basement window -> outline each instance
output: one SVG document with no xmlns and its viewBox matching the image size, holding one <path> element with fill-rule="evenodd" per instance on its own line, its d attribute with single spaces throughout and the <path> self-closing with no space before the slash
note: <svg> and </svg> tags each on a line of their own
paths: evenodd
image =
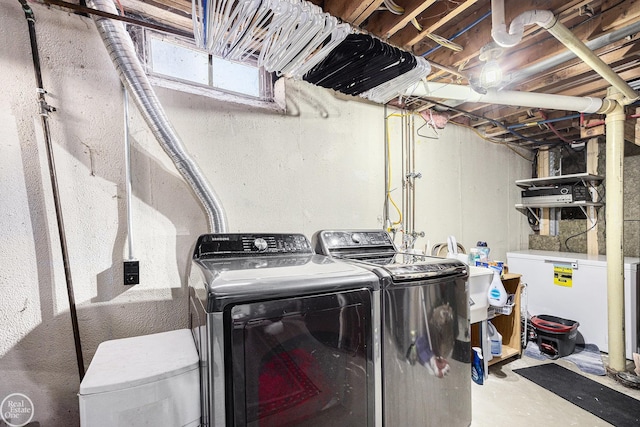
<svg viewBox="0 0 640 427">
<path fill-rule="evenodd" d="M 205 51 L 196 47 L 192 40 L 162 34 L 151 30 L 128 27 L 138 54 L 145 67 L 152 84 L 172 89 L 211 97 L 225 101 L 275 109 L 279 109 L 274 97 L 274 82 L 273 75 L 258 67 L 254 59 L 242 63 L 229 61 L 212 55 Z"/>
</svg>

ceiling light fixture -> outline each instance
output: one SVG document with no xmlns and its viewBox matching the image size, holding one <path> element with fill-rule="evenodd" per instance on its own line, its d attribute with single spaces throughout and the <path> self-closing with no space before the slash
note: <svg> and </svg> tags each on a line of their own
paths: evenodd
<svg viewBox="0 0 640 427">
<path fill-rule="evenodd" d="M 498 62 L 497 59 L 501 57 L 504 51 L 500 46 L 493 42 L 483 46 L 480 52 L 479 60 L 485 62 L 482 68 L 479 79 L 480 86 L 484 88 L 490 88 L 499 86 L 502 81 L 503 77 L 502 71 Z"/>
</svg>

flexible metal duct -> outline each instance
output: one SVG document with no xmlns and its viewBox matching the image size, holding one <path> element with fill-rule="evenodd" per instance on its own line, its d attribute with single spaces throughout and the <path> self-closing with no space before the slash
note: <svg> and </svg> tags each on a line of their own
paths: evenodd
<svg viewBox="0 0 640 427">
<path fill-rule="evenodd" d="M 109 19 L 93 15 L 94 22 L 123 83 L 129 92 L 151 130 L 164 150 L 171 159 L 179 172 L 193 190 L 207 213 L 209 228 L 210 232 L 227 232 L 227 227 L 226 215 L 218 198 L 197 166 L 187 153 L 183 144 L 172 126 L 169 122 L 136 54 L 132 40 L 122 24 L 116 23 Z M 117 10 L 112 0 L 88 0 L 88 6 L 108 13 L 117 14 Z"/>
</svg>

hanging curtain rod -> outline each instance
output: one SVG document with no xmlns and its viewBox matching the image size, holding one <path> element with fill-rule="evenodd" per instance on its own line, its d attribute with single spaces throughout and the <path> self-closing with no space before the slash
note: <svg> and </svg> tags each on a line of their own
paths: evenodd
<svg viewBox="0 0 640 427">
<path fill-rule="evenodd" d="M 60 0 L 39 0 L 39 1 L 48 5 L 52 5 L 91 15 L 99 16 L 131 24 L 138 26 L 155 30 L 162 32 L 192 39 L 194 38 L 192 33 L 182 30 L 147 22 L 137 19 L 110 13 L 80 5 L 75 4 Z"/>
</svg>

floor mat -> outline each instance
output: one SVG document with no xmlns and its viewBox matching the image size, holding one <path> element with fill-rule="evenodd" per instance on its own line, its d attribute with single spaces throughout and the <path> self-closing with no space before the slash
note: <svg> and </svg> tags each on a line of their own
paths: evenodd
<svg viewBox="0 0 640 427">
<path fill-rule="evenodd" d="M 537 366 L 512 370 L 516 373 L 600 418 L 618 427 L 628 427 L 640 425 L 640 401 L 600 384 L 572 371 L 554 363 L 549 363 Z"/>
<path fill-rule="evenodd" d="M 567 356 L 560 358 L 569 361 L 577 365 L 580 370 L 586 373 L 603 376 L 606 375 L 606 372 L 599 348 L 594 344 L 588 344 L 584 345 L 576 345 L 574 352 Z M 539 348 L 535 342 L 529 342 L 524 352 L 525 356 L 538 360 L 549 360 L 549 357 L 540 352 Z"/>
</svg>

